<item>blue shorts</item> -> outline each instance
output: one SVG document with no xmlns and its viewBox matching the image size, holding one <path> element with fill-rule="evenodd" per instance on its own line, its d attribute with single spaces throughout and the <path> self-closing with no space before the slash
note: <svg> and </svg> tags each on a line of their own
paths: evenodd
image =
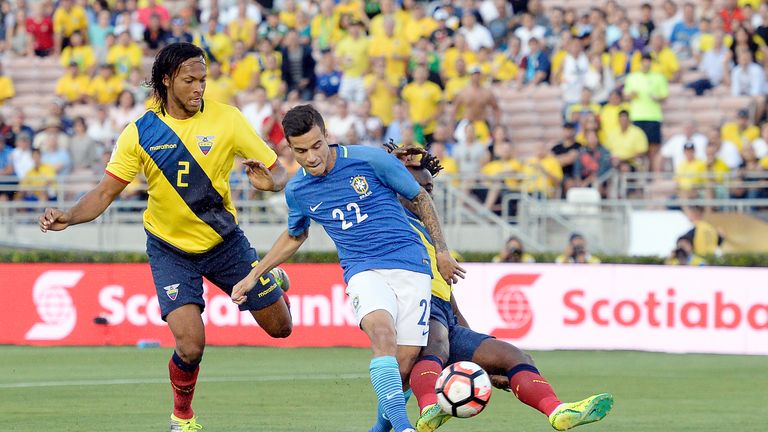
<svg viewBox="0 0 768 432">
<path fill-rule="evenodd" d="M 147 251 L 163 320 L 172 311 L 186 304 L 197 304 L 204 309 L 202 276 L 206 278 L 229 295 L 233 287 L 248 274 L 258 260 L 258 256 L 241 230 L 239 228 L 225 238 L 223 242 L 207 252 L 196 254 L 184 252 L 147 232 Z M 274 303 L 282 297 L 283 292 L 270 274 L 266 283 L 260 280 L 249 294 L 246 302 L 238 307 L 241 311 L 262 309 Z"/>
<path fill-rule="evenodd" d="M 451 364 L 461 361 L 471 361 L 475 352 L 482 342 L 492 337 L 472 330 L 458 324 L 458 320 L 449 302 L 432 295 L 431 302 L 430 319 L 436 320 L 448 329 L 449 335 L 449 356 L 447 364 Z"/>
</svg>

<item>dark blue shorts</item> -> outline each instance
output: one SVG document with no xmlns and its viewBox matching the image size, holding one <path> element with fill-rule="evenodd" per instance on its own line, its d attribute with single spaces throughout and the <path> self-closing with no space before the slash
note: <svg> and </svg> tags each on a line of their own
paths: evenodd
<svg viewBox="0 0 768 432">
<path fill-rule="evenodd" d="M 645 132 L 647 139 L 650 144 L 660 144 L 662 139 L 662 132 L 661 134 L 662 123 L 657 121 L 635 121 L 634 124 Z"/>
<path fill-rule="evenodd" d="M 448 329 L 449 335 L 449 356 L 447 364 L 451 364 L 461 361 L 471 361 L 474 354 L 477 349 L 483 341 L 492 337 L 472 330 L 458 324 L 458 320 L 452 309 L 450 302 L 446 301 L 435 296 L 432 296 L 430 318 L 439 322 Z"/>
<path fill-rule="evenodd" d="M 207 279 L 229 295 L 233 287 L 248 274 L 258 260 L 258 256 L 241 230 L 237 230 L 225 238 L 223 242 L 207 252 L 196 254 L 186 253 L 147 232 L 147 251 L 163 320 L 172 311 L 186 304 L 198 304 L 202 310 L 205 306 L 203 291 L 202 276 Z M 262 278 L 248 295 L 247 301 L 238 307 L 241 311 L 262 309 L 274 303 L 282 297 L 283 293 L 271 274 Z"/>
</svg>

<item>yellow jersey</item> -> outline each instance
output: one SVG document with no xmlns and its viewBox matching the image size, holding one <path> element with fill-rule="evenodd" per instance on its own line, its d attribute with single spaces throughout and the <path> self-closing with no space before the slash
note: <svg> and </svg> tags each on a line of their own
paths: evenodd
<svg viewBox="0 0 768 432">
<path fill-rule="evenodd" d="M 60 61 L 61 66 L 66 67 L 72 62 L 77 63 L 80 72 L 87 72 L 95 63 L 95 55 L 92 47 L 87 45 L 78 47 L 70 46 L 64 48 L 61 54 Z"/>
<path fill-rule="evenodd" d="M 399 83 L 397 79 L 388 75 L 385 80 L 379 79 L 373 74 L 369 74 L 364 79 L 364 85 L 369 91 L 368 98 L 371 104 L 371 110 L 372 114 L 379 118 L 386 127 L 394 120 L 393 108 L 398 99 L 397 88 Z"/>
<path fill-rule="evenodd" d="M 729 141 L 735 144 L 741 152 L 744 146 L 749 144 L 760 136 L 760 128 L 754 125 L 751 125 L 740 131 L 739 125 L 735 122 L 727 122 L 721 128 L 721 137 L 723 141 Z"/>
<path fill-rule="evenodd" d="M 10 77 L 6 76 L 0 76 L 0 106 L 4 103 L 6 99 L 9 99 L 15 96 L 15 90 L 13 82 Z"/>
<path fill-rule="evenodd" d="M 406 62 L 411 53 L 411 48 L 408 41 L 403 38 L 397 36 L 390 38 L 385 35 L 374 38 L 371 42 L 368 49 L 368 53 L 371 58 L 383 58 L 386 64 L 385 68 L 389 76 L 399 79 L 404 78 L 406 73 Z M 401 57 L 401 59 L 396 59 L 393 57 Z"/>
<path fill-rule="evenodd" d="M 370 39 L 365 36 L 361 36 L 355 40 L 351 35 L 341 40 L 336 47 L 336 55 L 342 59 L 340 66 L 345 76 L 354 77 L 362 77 L 368 71 L 369 63 L 369 53 Z"/>
<path fill-rule="evenodd" d="M 226 63 L 222 64 L 222 72 L 229 74 L 238 90 L 244 90 L 251 86 L 255 75 L 261 70 L 260 66 L 256 58 L 253 54 L 249 53 L 243 59 L 233 59 Z"/>
<path fill-rule="evenodd" d="M 88 94 L 88 89 L 90 84 L 90 80 L 88 76 L 84 74 L 79 74 L 74 76 L 69 74 L 64 74 L 57 82 L 55 94 L 60 96 L 69 102 L 73 102 Z"/>
<path fill-rule="evenodd" d="M 432 275 L 432 280 L 431 285 L 432 291 L 432 295 L 446 301 L 450 301 L 452 288 L 443 278 L 439 272 L 437 266 L 435 249 L 431 242 L 431 238 L 422 221 L 415 215 L 406 209 L 406 214 L 411 225 L 418 234 L 427 250 L 429 256 Z"/>
<path fill-rule="evenodd" d="M 200 253 L 210 250 L 237 229 L 237 214 L 231 198 L 229 176 L 235 155 L 248 159 L 257 159 L 269 167 L 274 165 L 277 155 L 259 136 L 237 108 L 206 99 L 199 112 L 189 119 L 179 120 L 158 111 L 149 111 L 139 119 L 129 124 L 120 135 L 106 170 L 107 174 L 128 185 L 141 170 L 147 179 L 149 200 L 144 216 L 144 226 L 148 232 L 175 247 L 189 253 Z"/>
<path fill-rule="evenodd" d="M 701 160 L 695 160 L 691 161 L 683 160 L 678 166 L 675 173 L 675 179 L 680 190 L 686 191 L 690 191 L 706 182 L 707 166 L 705 161 Z"/>
<path fill-rule="evenodd" d="M 123 79 L 118 76 L 113 76 L 106 80 L 102 75 L 98 75 L 89 82 L 87 93 L 92 97 L 100 104 L 111 104 L 116 102 L 118 95 L 124 89 Z"/>
<path fill-rule="evenodd" d="M 436 119 L 432 118 L 437 114 L 439 106 L 442 100 L 442 91 L 438 85 L 430 81 L 426 81 L 420 84 L 415 81 L 403 87 L 401 95 L 403 100 L 407 102 L 409 106 L 410 120 L 423 126 L 425 134 L 431 134 L 436 127 Z"/>
<path fill-rule="evenodd" d="M 119 45 L 112 46 L 109 50 L 106 59 L 107 63 L 113 64 L 117 74 L 123 77 L 127 76 L 132 70 L 141 67 L 143 53 L 141 47 L 135 43 L 131 43 L 127 46 Z"/>
<path fill-rule="evenodd" d="M 85 9 L 78 5 L 73 5 L 69 11 L 62 8 L 57 8 L 53 15 L 53 21 L 54 33 L 59 33 L 66 37 L 70 36 L 76 31 L 80 31 L 87 35 L 88 25 L 88 21 Z"/>
</svg>

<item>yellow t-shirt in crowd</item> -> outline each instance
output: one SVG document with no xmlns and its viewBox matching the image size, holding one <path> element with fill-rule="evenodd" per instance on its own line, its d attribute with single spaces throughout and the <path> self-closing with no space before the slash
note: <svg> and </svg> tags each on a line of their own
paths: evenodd
<svg viewBox="0 0 768 432">
<path fill-rule="evenodd" d="M 691 161 L 683 160 L 678 166 L 675 173 L 675 178 L 679 189 L 685 191 L 689 191 L 705 183 L 705 181 L 707 170 L 706 162 L 701 160 L 695 160 Z"/>
<path fill-rule="evenodd" d="M 73 76 L 69 74 L 64 74 L 57 82 L 55 93 L 69 102 L 73 102 L 83 96 L 88 94 L 90 79 L 86 74 L 80 74 Z"/>
<path fill-rule="evenodd" d="M 398 99 L 397 88 L 399 83 L 397 79 L 387 75 L 388 84 L 371 73 L 364 78 L 364 84 L 367 90 L 373 86 L 373 90 L 369 94 L 368 98 L 371 104 L 371 110 L 372 114 L 380 119 L 385 126 L 389 125 L 393 120 L 393 108 Z"/>
<path fill-rule="evenodd" d="M 132 42 L 128 46 L 118 45 L 112 46 L 108 51 L 106 61 L 109 63 L 114 65 L 117 75 L 124 77 L 128 75 L 132 69 L 140 68 L 143 54 L 141 47 L 137 44 Z"/>
<path fill-rule="evenodd" d="M 548 155 L 543 158 L 533 157 L 526 159 L 522 166 L 522 172 L 525 176 L 524 185 L 526 192 L 537 192 L 542 193 L 549 197 L 553 197 L 555 193 L 555 188 L 557 184 L 562 181 L 564 174 L 561 166 L 555 155 Z M 551 177 L 557 180 L 556 184 Z"/>
<path fill-rule="evenodd" d="M 438 22 L 433 17 L 426 16 L 418 20 L 412 18 L 408 20 L 402 33 L 411 44 L 415 44 L 421 37 L 430 37 L 431 35 L 439 26 Z"/>
<path fill-rule="evenodd" d="M 441 64 L 441 68 L 446 78 L 448 79 L 456 77 L 459 73 L 456 67 L 456 62 L 459 58 L 463 58 L 465 65 L 469 66 L 477 63 L 477 59 L 475 53 L 468 51 L 461 52 L 453 47 L 446 50 Z"/>
<path fill-rule="evenodd" d="M 462 76 L 457 76 L 453 78 L 447 80 L 444 91 L 445 101 L 452 102 L 457 95 L 469 84 L 470 80 L 470 76 L 466 74 Z M 461 113 L 457 113 L 457 117 L 461 119 Z"/>
<path fill-rule="evenodd" d="M 402 91 L 402 98 L 408 103 L 409 107 L 410 120 L 415 123 L 423 125 L 424 134 L 431 134 L 434 130 L 436 126 L 436 119 L 431 119 L 437 114 L 439 106 L 442 100 L 442 91 L 438 85 L 430 81 L 426 81 L 420 84 L 415 81 L 406 85 Z"/>
<path fill-rule="evenodd" d="M 518 65 L 504 54 L 500 53 L 495 56 L 492 63 L 492 71 L 491 75 L 494 80 L 505 82 L 513 80 L 517 77 L 519 70 Z"/>
<path fill-rule="evenodd" d="M 227 27 L 227 33 L 229 38 L 234 42 L 241 41 L 245 44 L 247 48 L 250 48 L 254 42 L 253 39 L 256 33 L 256 28 L 257 26 L 255 22 L 247 18 L 244 20 L 234 20 L 229 23 Z"/>
<path fill-rule="evenodd" d="M 111 104 L 115 102 L 119 94 L 124 89 L 123 79 L 120 77 L 115 75 L 108 79 L 105 79 L 99 75 L 92 79 L 88 87 L 88 95 L 96 99 L 97 103 L 102 104 Z"/>
<path fill-rule="evenodd" d="M 61 33 L 63 36 L 68 37 L 72 35 L 75 31 L 80 31 L 86 34 L 88 29 L 88 24 L 87 15 L 85 9 L 78 5 L 73 5 L 68 12 L 62 8 L 57 8 L 53 15 L 53 21 L 54 33 Z"/>
<path fill-rule="evenodd" d="M 515 189 L 519 188 L 520 181 L 517 177 L 522 171 L 523 167 L 519 161 L 515 159 L 510 159 L 508 160 L 496 160 L 486 163 L 481 169 L 481 174 L 488 176 L 510 176 L 504 179 L 504 182 L 507 188 L 511 189 Z"/>
<path fill-rule="evenodd" d="M 205 98 L 218 102 L 230 105 L 234 105 L 234 96 L 237 94 L 238 90 L 233 81 L 229 76 L 221 75 L 218 79 L 208 78 L 206 79 Z"/>
<path fill-rule="evenodd" d="M 63 49 L 60 58 L 60 63 L 63 67 L 67 67 L 72 62 L 77 63 L 80 72 L 87 72 L 95 63 L 95 55 L 92 47 L 85 45 L 83 46 L 69 46 Z"/>
<path fill-rule="evenodd" d="M 239 60 L 235 60 L 222 64 L 222 71 L 228 74 L 233 80 L 238 90 L 244 90 L 251 86 L 254 75 L 260 71 L 260 67 L 256 57 L 252 54 L 247 54 L 244 58 Z"/>
<path fill-rule="evenodd" d="M 402 38 L 397 36 L 390 38 L 385 35 L 372 39 L 370 43 L 368 53 L 370 57 L 381 57 L 385 59 L 386 65 L 386 70 L 388 75 L 399 80 L 405 77 L 407 60 L 411 53 L 411 49 L 408 41 Z M 393 57 L 400 57 L 403 59 L 396 59 Z"/>
<path fill-rule="evenodd" d="M 721 137 L 723 141 L 729 141 L 733 143 L 738 147 L 739 151 L 743 149 L 745 144 L 749 144 L 760 136 L 760 130 L 757 126 L 753 125 L 748 126 L 745 130 L 740 131 L 737 122 L 728 122 L 721 127 Z"/>
<path fill-rule="evenodd" d="M 13 82 L 10 77 L 6 76 L 0 76 L 0 105 L 2 105 L 6 100 L 11 98 L 15 96 L 15 90 Z"/>
<path fill-rule="evenodd" d="M 222 63 L 232 55 L 233 51 L 233 45 L 234 41 L 225 33 L 221 32 L 213 35 L 207 34 L 201 36 L 197 35 L 194 42 L 198 47 L 203 47 L 203 43 L 202 39 L 204 38 L 209 50 L 211 51 L 217 62 Z"/>
<path fill-rule="evenodd" d="M 367 73 L 369 64 L 369 51 L 370 39 L 364 36 L 355 39 L 350 36 L 347 36 L 339 42 L 336 48 L 336 55 L 343 60 L 338 64 L 345 76 L 354 77 L 360 77 Z"/>
<path fill-rule="evenodd" d="M 260 82 L 261 86 L 265 88 L 268 99 L 272 99 L 279 96 L 282 82 L 282 73 L 280 69 L 275 69 L 273 70 L 265 70 L 261 72 L 260 78 Z"/>
<path fill-rule="evenodd" d="M 647 152 L 649 144 L 645 132 L 637 126 L 630 124 L 626 131 L 622 131 L 621 128 L 617 128 L 607 135 L 607 138 L 603 145 L 613 156 L 623 161 L 628 161 Z"/>
<path fill-rule="evenodd" d="M 147 180 L 149 200 L 144 216 L 144 227 L 154 236 L 188 253 L 202 253 L 221 243 L 223 238 L 237 229 L 237 216 L 231 197 L 229 174 L 236 155 L 246 159 L 257 159 L 270 168 L 278 157 L 259 136 L 237 108 L 206 99 L 200 111 L 187 120 L 177 120 L 167 114 L 150 111 L 124 129 L 117 141 L 112 157 L 106 168 L 107 174 L 128 185 L 142 170 Z"/>
</svg>

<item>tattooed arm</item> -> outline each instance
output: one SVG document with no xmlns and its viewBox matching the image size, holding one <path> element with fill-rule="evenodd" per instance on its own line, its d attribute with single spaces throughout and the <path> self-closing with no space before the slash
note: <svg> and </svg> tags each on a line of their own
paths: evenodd
<svg viewBox="0 0 768 432">
<path fill-rule="evenodd" d="M 430 236 L 435 249 L 438 269 L 442 277 L 450 284 L 458 282 L 458 278 L 464 278 L 465 271 L 456 261 L 451 255 L 447 247 L 432 199 L 426 191 L 423 189 L 411 202 L 418 217 L 424 224 Z"/>
</svg>

